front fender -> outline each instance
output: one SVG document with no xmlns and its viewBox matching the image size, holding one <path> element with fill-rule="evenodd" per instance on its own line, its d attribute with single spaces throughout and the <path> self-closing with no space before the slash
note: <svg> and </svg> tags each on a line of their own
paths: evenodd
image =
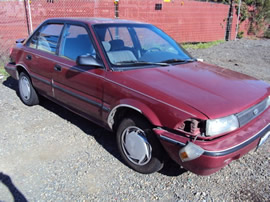
<svg viewBox="0 0 270 202">
<path fill-rule="evenodd" d="M 136 111 L 140 113 L 147 118 L 150 122 L 152 124 L 156 126 L 161 126 L 161 123 L 159 119 L 155 113 L 146 105 L 136 100 L 130 99 L 122 99 L 124 100 L 120 100 L 117 104 L 115 104 L 113 108 L 110 112 L 107 119 L 107 122 L 110 128 L 112 129 L 114 122 L 114 117 L 118 109 L 123 108 L 121 107 L 128 108 L 129 108 Z"/>
</svg>

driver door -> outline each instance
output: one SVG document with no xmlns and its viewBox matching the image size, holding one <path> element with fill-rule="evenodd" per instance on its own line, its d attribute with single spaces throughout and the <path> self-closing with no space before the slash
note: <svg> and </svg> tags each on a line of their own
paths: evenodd
<svg viewBox="0 0 270 202">
<path fill-rule="evenodd" d="M 64 104 L 70 109 L 95 122 L 100 122 L 103 108 L 102 99 L 104 76 L 106 72 L 105 69 L 88 66 L 78 66 L 76 63 L 76 58 L 81 55 L 85 55 L 89 54 L 96 58 L 96 52 L 86 27 L 81 25 L 71 24 L 66 24 L 62 36 L 59 51 L 59 56 L 54 67 L 53 74 L 53 91 L 55 99 Z"/>
</svg>

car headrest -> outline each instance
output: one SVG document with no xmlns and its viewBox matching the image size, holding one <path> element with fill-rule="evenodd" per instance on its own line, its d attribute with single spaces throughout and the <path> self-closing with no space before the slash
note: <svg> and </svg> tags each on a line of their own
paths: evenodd
<svg viewBox="0 0 270 202">
<path fill-rule="evenodd" d="M 111 44 L 107 41 L 102 41 L 102 44 L 106 52 L 110 51 L 111 47 Z"/>
<path fill-rule="evenodd" d="M 124 41 L 120 39 L 115 39 L 117 40 L 112 40 L 109 42 L 111 46 L 111 50 L 113 51 L 114 50 L 118 50 L 123 48 L 124 46 Z"/>
</svg>

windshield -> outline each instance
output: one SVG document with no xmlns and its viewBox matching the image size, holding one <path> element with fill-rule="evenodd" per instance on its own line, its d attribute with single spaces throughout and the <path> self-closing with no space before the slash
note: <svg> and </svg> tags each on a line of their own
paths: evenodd
<svg viewBox="0 0 270 202">
<path fill-rule="evenodd" d="M 169 63 L 181 63 L 194 61 L 188 53 L 183 49 L 169 36 L 159 29 L 152 25 L 134 24 L 97 24 L 99 25 L 94 25 L 94 29 L 112 66 L 117 67 L 141 66 L 152 65 L 159 65 L 163 66 Z"/>
</svg>

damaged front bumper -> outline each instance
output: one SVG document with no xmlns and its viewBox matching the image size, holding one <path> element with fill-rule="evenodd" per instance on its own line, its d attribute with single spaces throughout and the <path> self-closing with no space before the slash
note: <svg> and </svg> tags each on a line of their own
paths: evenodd
<svg viewBox="0 0 270 202">
<path fill-rule="evenodd" d="M 199 175 L 209 175 L 219 170 L 228 164 L 232 161 L 238 159 L 245 154 L 261 145 L 268 137 L 270 133 L 270 109 L 268 109 L 255 119 L 249 123 L 235 131 L 228 134 L 224 136 L 211 140 L 207 141 L 198 140 L 191 142 L 202 149 L 195 158 L 186 160 L 182 160 L 189 154 L 185 153 L 183 155 L 183 148 L 187 148 L 187 146 L 190 140 L 189 138 L 158 128 L 154 129 L 154 131 L 159 137 L 161 143 L 171 158 L 186 169 L 190 171 Z M 194 147 L 188 150 L 194 152 L 198 151 Z M 192 145 L 188 147 L 192 147 Z"/>
</svg>

